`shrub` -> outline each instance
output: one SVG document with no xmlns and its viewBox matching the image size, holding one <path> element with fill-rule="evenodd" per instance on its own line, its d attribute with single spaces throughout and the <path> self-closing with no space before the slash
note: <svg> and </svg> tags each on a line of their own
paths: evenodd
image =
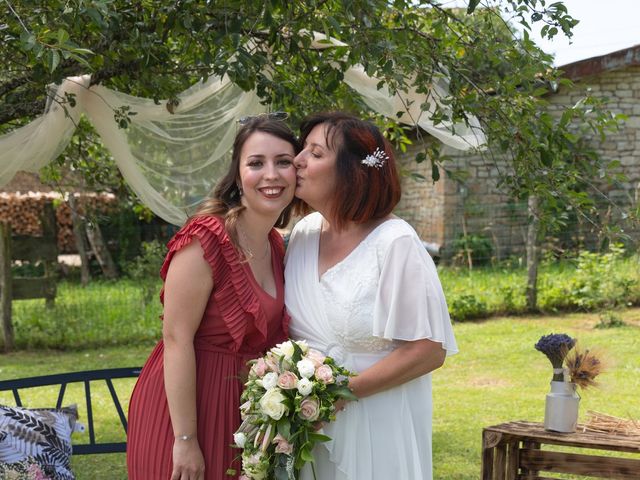
<svg viewBox="0 0 640 480">
<path fill-rule="evenodd" d="M 474 318 L 486 316 L 488 312 L 487 304 L 483 301 L 470 294 L 465 294 L 451 298 L 449 308 L 451 317 L 457 321 L 463 321 Z"/>
<path fill-rule="evenodd" d="M 144 305 L 149 304 L 153 299 L 158 287 L 158 275 L 167 251 L 166 246 L 155 239 L 154 241 L 142 243 L 142 253 L 132 261 L 127 264 L 126 273 L 130 278 L 137 281 L 142 288 L 143 296 L 142 300 Z"/>
<path fill-rule="evenodd" d="M 472 234 L 470 235 L 462 235 L 455 240 L 452 245 L 453 253 L 453 261 L 458 264 L 467 264 L 468 255 L 470 254 L 473 266 L 480 266 L 487 265 L 492 261 L 493 247 L 490 239 L 483 235 Z"/>
</svg>

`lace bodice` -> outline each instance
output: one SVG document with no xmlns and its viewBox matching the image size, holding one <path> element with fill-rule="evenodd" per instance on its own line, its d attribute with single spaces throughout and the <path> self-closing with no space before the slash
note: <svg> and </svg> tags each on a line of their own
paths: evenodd
<svg viewBox="0 0 640 480">
<path fill-rule="evenodd" d="M 325 304 L 328 322 L 334 334 L 337 346 L 351 353 L 391 352 L 400 342 L 386 339 L 373 335 L 372 324 L 383 259 L 380 251 L 381 244 L 380 231 L 374 231 L 344 259 L 325 272 L 320 280 L 320 287 Z"/>
</svg>

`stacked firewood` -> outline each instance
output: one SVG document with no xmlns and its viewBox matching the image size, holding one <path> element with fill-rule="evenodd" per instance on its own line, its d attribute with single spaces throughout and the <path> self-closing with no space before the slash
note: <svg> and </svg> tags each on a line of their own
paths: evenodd
<svg viewBox="0 0 640 480">
<path fill-rule="evenodd" d="M 77 253 L 73 231 L 71 209 L 68 202 L 61 195 L 54 193 L 30 193 L 26 194 L 12 193 L 0 193 L 0 222 L 5 222 L 10 224 L 14 235 L 42 236 L 42 228 L 40 218 L 43 207 L 47 202 L 53 202 L 55 210 L 58 230 L 58 248 L 60 253 Z M 111 194 L 87 194 L 83 193 L 77 197 L 78 213 L 82 216 L 88 214 L 110 214 L 116 209 L 116 198 Z"/>
</svg>

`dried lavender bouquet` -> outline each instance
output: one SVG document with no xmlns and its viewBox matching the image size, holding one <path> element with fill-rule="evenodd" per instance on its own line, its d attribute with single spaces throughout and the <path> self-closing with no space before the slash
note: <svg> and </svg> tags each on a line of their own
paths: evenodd
<svg viewBox="0 0 640 480">
<path fill-rule="evenodd" d="M 557 381 L 561 382 L 565 381 L 563 370 L 563 365 L 565 358 L 570 350 L 574 347 L 576 340 L 565 334 L 549 334 L 541 337 L 535 345 L 535 349 L 545 354 L 550 361 L 554 369 L 552 381 Z"/>
</svg>

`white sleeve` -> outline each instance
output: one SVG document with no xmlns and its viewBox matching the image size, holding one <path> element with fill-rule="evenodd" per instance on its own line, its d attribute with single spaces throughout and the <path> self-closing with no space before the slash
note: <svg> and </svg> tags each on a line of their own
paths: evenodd
<svg viewBox="0 0 640 480">
<path fill-rule="evenodd" d="M 374 310 L 373 335 L 389 339 L 410 341 L 422 339 L 429 339 L 442 344 L 448 355 L 453 354 L 458 351 L 443 291 L 434 263 L 417 236 L 408 234 L 397 237 L 390 244 L 382 265 Z"/>
</svg>

